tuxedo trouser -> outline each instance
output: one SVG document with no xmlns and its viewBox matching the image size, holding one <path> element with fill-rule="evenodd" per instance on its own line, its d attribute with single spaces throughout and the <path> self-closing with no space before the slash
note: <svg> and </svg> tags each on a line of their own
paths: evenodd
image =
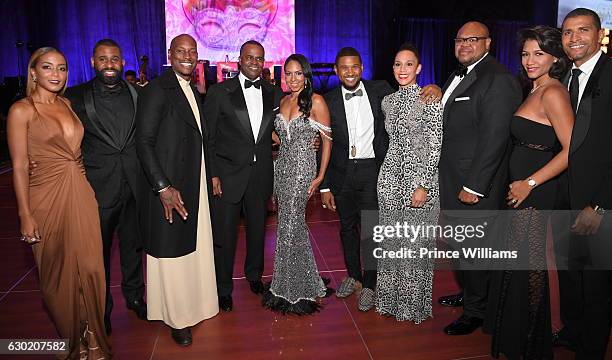
<svg viewBox="0 0 612 360">
<path fill-rule="evenodd" d="M 576 356 L 576 360 L 602 360 L 606 358 L 606 351 L 610 337 L 610 330 L 612 313 L 610 308 L 612 296 L 612 271 L 608 270 L 585 270 L 582 275 L 583 288 L 584 308 L 583 316 L 580 329 L 580 344 Z"/>
<path fill-rule="evenodd" d="M 612 259 L 610 255 L 612 251 L 612 218 L 606 214 L 600 224 L 597 234 L 592 236 L 575 236 L 574 240 L 579 245 L 588 245 L 588 257 L 584 264 L 584 269 L 582 273 L 582 291 L 584 307 L 580 330 L 580 345 L 577 352 L 576 359 L 583 360 L 597 360 L 606 358 L 606 351 L 610 337 L 610 328 L 612 324 Z"/>
<path fill-rule="evenodd" d="M 361 210 L 378 210 L 377 189 L 378 169 L 375 159 L 349 159 L 343 184 L 339 193 L 334 196 L 341 227 L 340 232 L 344 258 L 347 270 L 349 276 L 361 282 L 365 288 L 375 289 L 377 271 L 375 267 L 362 272 L 362 256 L 374 257 L 372 253 L 366 251 L 362 253 L 360 236 Z M 376 264 L 375 259 L 370 259 L 365 263 Z M 363 241 L 372 242 L 371 238 Z"/>
<path fill-rule="evenodd" d="M 582 280 L 582 264 L 580 252 L 576 247 L 570 236 L 570 228 L 572 221 L 569 210 L 561 210 L 559 211 L 553 211 L 551 218 L 551 225 L 553 236 L 553 246 L 555 253 L 555 257 L 559 287 L 560 316 L 563 324 L 562 334 L 563 338 L 576 343 L 579 341 L 579 331 L 583 313 Z"/>
<path fill-rule="evenodd" d="M 571 241 L 570 230 L 573 220 L 570 213 L 569 193 L 567 171 L 559 176 L 558 182 L 557 197 L 555 201 L 555 211 L 553 211 L 550 219 L 553 237 L 553 242 L 559 287 L 560 315 L 563 325 L 562 334 L 563 338 L 578 343 L 580 326 L 583 310 L 582 287 L 582 272 L 581 257 L 585 256 L 575 246 L 577 242 Z"/>
<path fill-rule="evenodd" d="M 455 268 L 455 276 L 463 292 L 463 307 L 464 315 L 477 318 L 484 319 L 486 314 L 486 310 L 488 301 L 489 281 L 491 277 L 491 271 L 487 269 L 487 259 L 473 258 L 465 258 L 461 255 L 458 259 L 454 259 L 453 264 Z M 453 238 L 445 240 L 450 248 L 463 254 L 463 249 L 480 248 L 497 248 L 498 242 L 494 237 L 498 236 L 498 225 L 495 217 L 471 218 L 455 218 L 442 216 L 443 225 L 456 226 L 463 226 L 470 225 L 475 227 L 479 227 L 486 223 L 486 227 L 485 236 L 481 238 L 475 237 L 458 241 Z"/>
<path fill-rule="evenodd" d="M 219 197 L 214 198 L 213 234 L 214 242 L 214 252 L 217 281 L 217 291 L 219 296 L 228 296 L 232 294 L 233 288 L 233 274 L 239 223 L 241 211 L 243 212 L 246 224 L 246 258 L 244 266 L 244 272 L 248 281 L 258 281 L 262 278 L 264 263 L 264 247 L 265 225 L 267 213 L 267 200 L 256 186 L 256 180 L 252 174 L 242 199 L 237 203 L 230 203 Z"/>
<path fill-rule="evenodd" d="M 121 197 L 115 206 L 108 208 L 99 208 L 100 219 L 103 247 L 103 251 L 107 290 L 105 314 L 109 318 L 113 305 L 112 296 L 110 290 L 110 272 L 111 252 L 114 235 L 116 231 L 119 239 L 119 248 L 122 279 L 121 284 L 122 293 L 127 302 L 143 298 L 145 289 L 142 264 L 143 248 L 138 226 L 138 215 L 135 197 L 128 183 L 124 180 L 121 184 Z"/>
</svg>

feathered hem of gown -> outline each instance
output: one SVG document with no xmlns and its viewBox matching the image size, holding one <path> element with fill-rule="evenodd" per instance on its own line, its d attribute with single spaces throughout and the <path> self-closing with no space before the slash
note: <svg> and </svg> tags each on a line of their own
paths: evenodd
<svg viewBox="0 0 612 360">
<path fill-rule="evenodd" d="M 268 288 L 264 293 L 262 299 L 262 305 L 266 308 L 284 315 L 291 314 L 300 315 L 309 315 L 319 311 L 323 307 L 316 300 L 306 299 L 301 299 L 294 303 L 293 303 L 282 297 L 276 295 Z"/>
</svg>

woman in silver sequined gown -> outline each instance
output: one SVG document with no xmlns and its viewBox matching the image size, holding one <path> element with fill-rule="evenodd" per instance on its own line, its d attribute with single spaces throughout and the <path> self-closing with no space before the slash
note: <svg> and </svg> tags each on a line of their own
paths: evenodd
<svg viewBox="0 0 612 360">
<path fill-rule="evenodd" d="M 262 302 L 265 307 L 280 313 L 309 314 L 318 311 L 320 306 L 316 300 L 331 294 L 332 289 L 327 289 L 317 269 L 305 219 L 306 206 L 309 198 L 316 190 L 323 178 L 329 161 L 331 147 L 328 109 L 323 98 L 312 91 L 312 72 L 305 56 L 295 54 L 286 59 L 285 68 L 286 82 L 292 93 L 281 101 L 280 111 L 275 120 L 275 128 L 281 143 L 278 157 L 275 166 L 274 185 L 278 206 L 278 222 L 273 277 L 270 287 L 264 294 Z M 318 132 L 322 135 L 322 155 L 320 168 L 317 175 L 316 152 L 312 144 Z"/>
<path fill-rule="evenodd" d="M 442 135 L 442 116 L 443 108 L 439 102 L 427 105 L 419 100 L 420 87 L 416 82 L 416 77 L 421 68 L 416 48 L 409 44 L 404 44 L 396 55 L 393 67 L 395 78 L 401 86 L 398 91 L 385 97 L 382 103 L 382 109 L 385 115 L 385 128 L 389 135 L 389 147 L 378 177 L 379 220 L 381 225 L 407 224 L 412 226 L 437 224 L 439 208 L 438 197 L 439 193 L 437 166 L 440 154 Z M 396 251 L 402 249 L 411 249 L 416 251 L 416 257 L 409 259 L 379 258 L 378 265 L 376 295 L 376 311 L 384 315 L 393 316 L 400 321 L 410 320 L 418 324 L 432 315 L 432 294 L 433 260 L 417 256 L 421 248 L 433 249 L 436 237 L 421 236 L 413 240 L 406 238 L 386 238 L 379 245 L 384 250 Z"/>
</svg>

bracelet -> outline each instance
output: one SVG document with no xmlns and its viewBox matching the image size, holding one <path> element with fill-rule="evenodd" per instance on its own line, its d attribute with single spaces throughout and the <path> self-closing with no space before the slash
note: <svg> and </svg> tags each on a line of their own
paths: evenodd
<svg viewBox="0 0 612 360">
<path fill-rule="evenodd" d="M 172 185 L 169 185 L 165 187 L 159 190 L 158 189 L 158 193 L 162 193 L 168 190 L 171 186 Z"/>
</svg>

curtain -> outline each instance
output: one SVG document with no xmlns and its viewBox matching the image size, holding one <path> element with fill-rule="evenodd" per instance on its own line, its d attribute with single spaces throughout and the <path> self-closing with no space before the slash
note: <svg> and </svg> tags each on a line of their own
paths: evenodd
<svg viewBox="0 0 612 360">
<path fill-rule="evenodd" d="M 117 0 L 95 1 L 69 0 L 29 0 L 25 1 L 1 1 L 0 14 L 5 29 L 16 29 L 17 31 L 0 31 L 0 37 L 2 52 L 0 71 L 0 78 L 17 75 L 16 49 L 13 44 L 19 39 L 31 41 L 33 50 L 42 46 L 54 46 L 66 55 L 69 68 L 69 85 L 74 85 L 91 79 L 94 74 L 90 61 L 95 43 L 102 38 L 110 38 L 118 42 L 123 52 L 123 56 L 126 62 L 125 69 L 139 70 L 138 58 L 144 55 L 149 56 L 149 77 L 157 75 L 166 62 L 165 45 L 165 33 L 164 0 Z M 24 50 L 24 69 L 30 53 Z"/>
<path fill-rule="evenodd" d="M 371 17 L 370 4 L 371 0 L 339 0 L 335 1 L 319 0 L 295 0 L 296 26 L 296 51 L 305 55 L 311 63 L 334 63 L 336 54 L 342 47 L 351 46 L 355 48 L 360 52 L 364 66 L 363 78 L 368 79 L 372 77 L 372 49 L 370 43 L 370 25 Z M 338 81 L 335 75 L 329 78 L 328 90 L 338 85 Z M 315 76 L 315 86 L 319 85 Z"/>
</svg>

